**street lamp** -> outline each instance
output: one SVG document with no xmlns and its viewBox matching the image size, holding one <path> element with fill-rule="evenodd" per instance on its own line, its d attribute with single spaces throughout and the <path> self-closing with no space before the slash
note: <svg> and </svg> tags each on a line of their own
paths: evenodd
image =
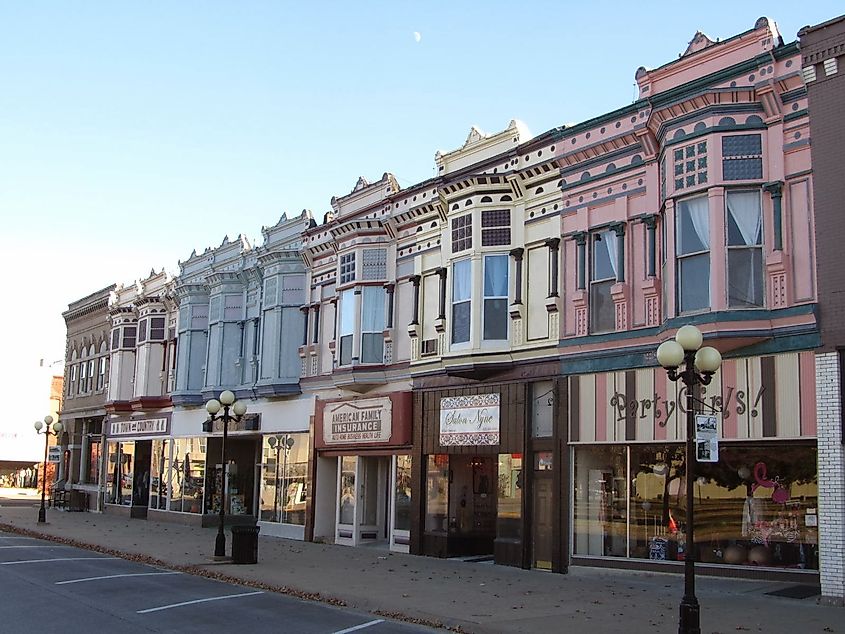
<svg viewBox="0 0 845 634">
<path fill-rule="evenodd" d="M 295 439 L 290 434 L 284 434 L 277 436 L 272 436 L 268 438 L 268 443 L 273 450 L 274 448 L 276 453 L 275 484 L 276 493 L 274 497 L 274 511 L 273 516 L 275 521 L 279 522 L 281 518 L 278 515 L 278 508 L 280 496 L 279 481 L 279 462 L 280 452 L 284 449 L 284 457 L 283 476 L 284 486 L 282 490 L 287 490 L 287 459 L 292 448 L 295 443 Z M 284 504 L 282 507 L 282 515 L 284 515 Z"/>
<path fill-rule="evenodd" d="M 685 579 L 685 591 L 680 606 L 679 634 L 700 634 L 700 607 L 695 594 L 695 574 L 694 565 L 696 553 L 694 539 L 694 467 L 695 463 L 694 438 L 695 430 L 694 397 L 694 388 L 697 384 L 708 385 L 721 364 L 721 354 L 713 347 L 701 347 L 703 339 L 701 331 L 693 325 L 685 325 L 678 330 L 674 339 L 661 343 L 657 350 L 657 359 L 661 366 L 666 369 L 670 380 L 675 381 L 681 380 L 686 388 L 686 454 L 685 458 L 686 478 L 686 543 L 684 575 Z"/>
<path fill-rule="evenodd" d="M 224 530 L 227 486 L 226 444 L 228 432 L 228 426 L 231 421 L 239 422 L 246 413 L 247 407 L 244 402 L 235 400 L 235 394 L 229 390 L 225 390 L 220 394 L 219 399 L 211 399 L 206 404 L 206 410 L 209 414 L 209 418 L 204 426 L 204 431 L 213 431 L 213 422 L 219 418 L 223 423 L 223 432 L 221 454 L 221 462 L 222 474 L 218 533 L 216 539 L 214 557 L 225 558 L 226 551 Z M 223 413 L 218 415 L 222 408 Z"/>
<path fill-rule="evenodd" d="M 63 429 L 63 424 L 57 420 L 54 424 L 52 415 L 46 415 L 42 421 L 35 421 L 34 426 L 36 433 L 45 435 L 45 444 L 43 474 L 42 482 L 41 503 L 38 515 L 38 523 L 46 523 L 46 514 L 45 501 L 47 482 L 47 468 L 49 441 L 50 436 L 58 437 L 61 433 Z M 45 431 L 41 431 L 43 427 Z"/>
</svg>

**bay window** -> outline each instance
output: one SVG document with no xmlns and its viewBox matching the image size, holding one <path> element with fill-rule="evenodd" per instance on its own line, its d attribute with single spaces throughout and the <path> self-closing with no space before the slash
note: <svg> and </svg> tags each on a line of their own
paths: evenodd
<svg viewBox="0 0 845 634">
<path fill-rule="evenodd" d="M 600 332 L 613 331 L 615 327 L 615 313 L 614 304 L 611 294 L 611 288 L 616 283 L 618 271 L 618 252 L 619 246 L 617 234 L 612 230 L 606 230 L 595 234 L 592 246 L 592 265 L 590 285 L 590 315 L 592 332 Z"/>
<path fill-rule="evenodd" d="M 508 340 L 508 301 L 509 279 L 509 264 L 507 255 L 489 255 L 484 257 L 484 289 L 483 312 L 483 339 L 487 341 L 494 340 Z"/>
<path fill-rule="evenodd" d="M 355 294 L 354 289 L 346 289 L 340 293 L 340 317 L 339 324 L 340 348 L 339 365 L 344 366 L 351 365 L 353 354 L 353 347 L 355 323 Z"/>
<path fill-rule="evenodd" d="M 730 307 L 763 307 L 763 261 L 762 238 L 762 217 L 760 193 L 756 191 L 729 191 L 726 195 L 727 218 L 726 222 L 728 273 L 728 303 Z"/>
<path fill-rule="evenodd" d="M 708 197 L 702 196 L 679 201 L 677 207 L 676 223 L 677 263 L 677 286 L 678 308 L 681 313 L 704 310 L 710 307 L 710 239 Z"/>
<path fill-rule="evenodd" d="M 452 333 L 451 340 L 453 344 L 466 343 L 470 341 L 471 304 L 471 260 L 465 259 L 453 263 L 452 284 Z"/>
<path fill-rule="evenodd" d="M 385 325 L 385 288 L 380 286 L 364 286 L 362 294 L 361 334 L 362 338 L 361 349 L 361 363 L 382 363 L 384 358 L 383 351 L 383 332 Z"/>
</svg>

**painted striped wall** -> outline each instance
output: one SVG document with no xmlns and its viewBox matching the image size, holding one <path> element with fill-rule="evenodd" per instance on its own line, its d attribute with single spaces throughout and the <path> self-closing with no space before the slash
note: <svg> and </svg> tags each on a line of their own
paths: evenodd
<svg viewBox="0 0 845 634">
<path fill-rule="evenodd" d="M 815 357 L 811 351 L 725 360 L 709 386 L 703 387 L 700 397 L 709 407 L 700 406 L 702 413 L 720 409 L 722 439 L 810 438 L 816 435 Z M 663 368 L 646 368 L 569 377 L 569 416 L 570 442 L 575 443 L 676 441 L 685 440 L 685 398 L 683 385 L 669 380 Z"/>
</svg>

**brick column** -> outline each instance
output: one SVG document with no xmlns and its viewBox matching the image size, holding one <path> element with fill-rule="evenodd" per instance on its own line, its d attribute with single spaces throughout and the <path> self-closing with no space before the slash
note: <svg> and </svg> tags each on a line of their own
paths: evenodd
<svg viewBox="0 0 845 634">
<path fill-rule="evenodd" d="M 845 519 L 845 446 L 843 440 L 841 383 L 839 373 L 839 355 L 835 352 L 816 355 L 816 388 L 818 456 L 820 577 L 823 602 L 838 605 L 845 605 Z"/>
</svg>

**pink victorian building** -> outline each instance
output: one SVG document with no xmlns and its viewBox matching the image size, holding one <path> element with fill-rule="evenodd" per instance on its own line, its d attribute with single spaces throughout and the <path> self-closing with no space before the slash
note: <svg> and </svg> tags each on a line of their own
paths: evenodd
<svg viewBox="0 0 845 634">
<path fill-rule="evenodd" d="M 831 520 L 819 502 L 814 348 L 818 345 L 809 120 L 798 44 L 785 44 L 773 22 L 761 17 L 750 30 L 718 43 L 698 32 L 680 58 L 654 70 L 638 69 L 639 97 L 633 105 L 534 137 L 516 123 L 494 136 L 473 130 L 462 148 L 437 156 L 436 198 L 427 206 L 412 196 L 419 210 L 415 270 L 420 280 L 412 326 L 411 374 L 415 393 L 411 552 L 436 555 L 489 554 L 500 563 L 557 570 L 576 564 L 672 567 L 685 558 L 684 398 L 656 361 L 655 348 L 685 324 L 696 324 L 725 358 L 712 383 L 696 395 L 701 411 L 718 417 L 719 461 L 696 465 L 696 540 L 703 565 L 744 574 L 819 576 L 819 525 Z M 476 420 L 484 410 L 485 435 L 447 433 L 462 420 Z M 499 482 L 495 501 L 484 483 Z"/>
</svg>

